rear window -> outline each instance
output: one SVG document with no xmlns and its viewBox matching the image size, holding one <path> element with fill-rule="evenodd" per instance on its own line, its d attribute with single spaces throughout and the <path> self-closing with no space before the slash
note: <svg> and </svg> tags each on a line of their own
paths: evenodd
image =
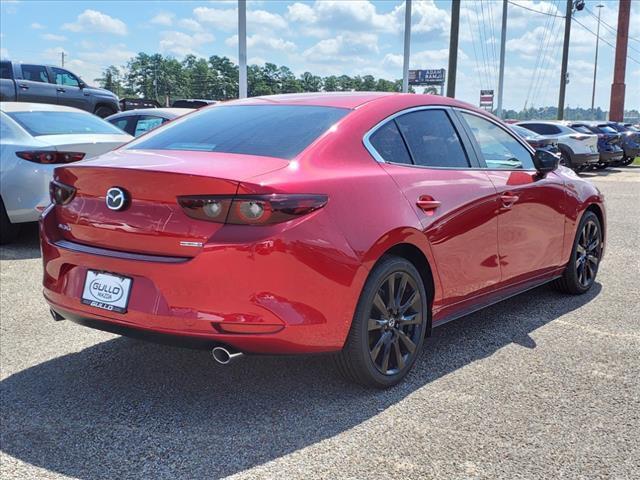
<svg viewBox="0 0 640 480">
<path fill-rule="evenodd" d="M 295 157 L 317 138 L 348 113 L 349 109 L 314 106 L 268 105 L 230 105 L 211 108 L 191 114 L 131 143 L 128 148 L 152 150 L 180 150 L 218 152 L 277 157 L 287 159 Z"/>
<path fill-rule="evenodd" d="M 552 135 L 557 134 L 561 132 L 560 128 L 554 125 L 544 124 L 535 124 L 529 123 L 520 126 L 525 128 L 541 135 Z"/>
<path fill-rule="evenodd" d="M 593 133 L 588 127 L 580 125 L 572 125 L 571 127 L 572 129 L 581 133 L 588 134 L 593 134 Z"/>
<path fill-rule="evenodd" d="M 603 133 L 614 134 L 618 133 L 618 131 L 610 126 L 606 125 L 600 125 L 596 127 L 599 131 Z"/>
<path fill-rule="evenodd" d="M 105 121 L 89 113 L 75 112 L 43 111 L 24 111 L 22 112 L 6 112 L 9 116 L 33 136 L 72 134 L 123 134 L 119 129 Z"/>
</svg>

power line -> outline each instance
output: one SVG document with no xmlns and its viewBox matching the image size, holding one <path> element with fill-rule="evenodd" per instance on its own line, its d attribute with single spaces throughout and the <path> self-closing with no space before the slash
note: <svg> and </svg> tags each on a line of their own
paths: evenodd
<svg viewBox="0 0 640 480">
<path fill-rule="evenodd" d="M 558 41 L 554 47 L 551 41 L 558 36 L 562 27 L 562 22 L 558 22 L 558 27 L 557 31 L 555 30 L 556 18 L 553 16 L 549 30 L 549 34 L 543 49 L 544 54 L 542 58 L 538 75 L 533 84 L 532 97 L 532 103 L 537 99 L 545 76 L 545 72 L 549 65 L 551 60 L 557 54 L 557 50 L 560 44 Z M 557 8 L 557 2 L 560 0 L 554 0 L 554 4 L 553 7 Z"/>
<path fill-rule="evenodd" d="M 592 34 L 592 35 L 597 36 L 597 34 L 595 33 L 579 21 L 574 18 L 572 19 L 586 30 Z M 614 45 L 610 43 L 606 40 L 601 37 L 600 36 L 600 40 L 604 43 L 615 49 L 615 45 Z M 629 56 L 631 55 L 627 55 L 627 58 L 631 60 L 636 63 L 640 64 L 640 60 L 634 59 L 636 58 Z"/>
<path fill-rule="evenodd" d="M 474 31 L 471 26 L 471 20 L 470 22 L 468 11 L 465 17 L 468 25 L 469 31 L 471 37 L 471 41 L 474 53 L 474 55 L 476 70 L 478 73 L 477 78 L 480 85 L 480 90 L 485 89 L 484 85 L 484 81 L 482 73 L 483 73 L 481 69 L 476 48 L 476 42 L 474 36 Z"/>
<path fill-rule="evenodd" d="M 617 35 L 617 28 L 613 27 L 607 23 L 603 20 L 600 20 L 601 23 L 610 29 L 613 33 Z M 597 16 L 590 10 L 586 7 L 585 6 L 585 10 L 592 16 L 597 19 Z M 640 42 L 640 39 L 635 38 L 627 35 L 628 39 Z"/>
<path fill-rule="evenodd" d="M 535 84 L 536 84 L 537 80 L 541 73 L 540 69 L 542 65 L 541 62 L 543 58 L 543 52 L 546 59 L 546 51 L 548 44 L 548 37 L 550 37 L 551 30 L 548 28 L 552 17 L 548 16 L 545 20 L 542 36 L 540 40 L 540 44 L 537 50 L 536 60 L 533 72 L 525 100 L 524 108 L 525 110 L 528 103 Z M 551 11 L 552 5 L 549 6 L 549 11 Z M 555 23 L 555 18 L 553 18 L 553 23 Z"/>
<path fill-rule="evenodd" d="M 566 18 L 564 17 L 566 16 L 562 15 L 553 14 L 530 8 L 520 4 L 514 2 L 510 0 L 508 0 L 508 3 L 517 7 L 536 13 L 560 18 Z"/>
</svg>

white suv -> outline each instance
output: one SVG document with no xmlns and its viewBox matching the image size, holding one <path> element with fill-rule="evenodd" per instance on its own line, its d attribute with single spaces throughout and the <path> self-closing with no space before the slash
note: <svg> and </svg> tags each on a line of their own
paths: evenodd
<svg viewBox="0 0 640 480">
<path fill-rule="evenodd" d="M 599 163 L 599 154 L 597 145 L 598 139 L 597 135 L 577 132 L 573 129 L 568 127 L 565 123 L 557 121 L 526 121 L 515 124 L 534 132 L 546 138 L 557 138 L 558 142 L 558 147 L 562 156 L 561 163 L 577 171 L 583 170 Z"/>
</svg>

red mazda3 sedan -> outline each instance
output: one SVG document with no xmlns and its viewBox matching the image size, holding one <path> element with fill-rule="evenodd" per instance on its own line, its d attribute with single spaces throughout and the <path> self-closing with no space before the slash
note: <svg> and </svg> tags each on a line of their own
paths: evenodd
<svg viewBox="0 0 640 480">
<path fill-rule="evenodd" d="M 212 106 L 183 117 L 97 159 L 57 168 L 51 187 L 52 204 L 41 218 L 41 238 L 44 266 L 44 294 L 56 320 L 67 319 L 102 330 L 213 350 L 221 364 L 240 354 L 291 354 L 332 352 L 339 370 L 353 381 L 383 388 L 399 382 L 411 368 L 432 328 L 551 280 L 564 292 L 581 295 L 593 286 L 603 252 L 605 233 L 604 198 L 595 187 L 559 165 L 554 154 L 533 150 L 497 118 L 466 104 L 439 96 L 355 92 L 339 94 L 300 94 L 253 98 Z"/>
</svg>

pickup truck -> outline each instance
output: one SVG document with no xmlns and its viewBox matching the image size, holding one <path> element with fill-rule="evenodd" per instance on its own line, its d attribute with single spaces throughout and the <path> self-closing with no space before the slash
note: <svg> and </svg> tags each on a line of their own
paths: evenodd
<svg viewBox="0 0 640 480">
<path fill-rule="evenodd" d="M 3 60 L 0 63 L 0 101 L 12 101 L 57 104 L 78 108 L 95 114 L 103 118 L 120 111 L 118 96 L 107 90 L 89 86 L 76 75 L 65 69 L 53 66 L 34 64 L 19 63 Z"/>
</svg>

